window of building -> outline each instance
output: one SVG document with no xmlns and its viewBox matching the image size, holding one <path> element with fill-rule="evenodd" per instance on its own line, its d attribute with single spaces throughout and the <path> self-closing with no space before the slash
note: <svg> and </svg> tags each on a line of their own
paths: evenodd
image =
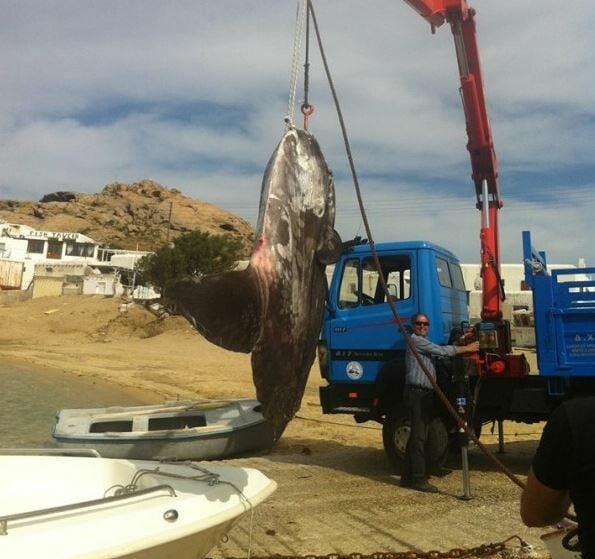
<svg viewBox="0 0 595 559">
<path fill-rule="evenodd" d="M 48 259 L 61 259 L 62 257 L 63 241 L 49 240 L 48 243 L 48 250 L 46 255 Z"/>
<path fill-rule="evenodd" d="M 33 240 L 29 239 L 27 243 L 27 253 L 36 254 L 42 254 L 44 253 L 44 249 L 45 241 L 43 240 Z"/>
<path fill-rule="evenodd" d="M 66 256 L 85 257 L 89 258 L 94 256 L 94 245 L 90 243 L 79 243 L 71 241 L 66 242 Z"/>
</svg>

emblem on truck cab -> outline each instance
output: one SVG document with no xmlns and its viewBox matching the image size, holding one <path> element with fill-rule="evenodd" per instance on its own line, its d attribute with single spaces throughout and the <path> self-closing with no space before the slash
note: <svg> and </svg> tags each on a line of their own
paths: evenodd
<svg viewBox="0 0 595 559">
<path fill-rule="evenodd" d="M 363 367 L 358 361 L 352 361 L 347 364 L 346 368 L 346 372 L 348 377 L 353 380 L 358 380 L 362 378 L 363 374 Z"/>
</svg>

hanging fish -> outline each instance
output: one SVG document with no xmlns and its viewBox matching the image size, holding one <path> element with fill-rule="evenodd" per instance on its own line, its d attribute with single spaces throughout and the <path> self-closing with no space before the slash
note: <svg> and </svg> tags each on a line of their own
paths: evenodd
<svg viewBox="0 0 595 559">
<path fill-rule="evenodd" d="M 256 239 L 249 265 L 245 270 L 228 272 L 179 281 L 168 291 L 168 297 L 206 339 L 228 350 L 251 353 L 252 374 L 257 397 L 278 438 L 299 408 L 314 359 L 322 321 L 327 288 L 325 266 L 338 260 L 341 250 L 341 240 L 334 228 L 335 210 L 335 197 L 332 177 L 316 139 L 308 131 L 292 128 L 286 132 L 269 160 L 263 179 Z"/>
</svg>

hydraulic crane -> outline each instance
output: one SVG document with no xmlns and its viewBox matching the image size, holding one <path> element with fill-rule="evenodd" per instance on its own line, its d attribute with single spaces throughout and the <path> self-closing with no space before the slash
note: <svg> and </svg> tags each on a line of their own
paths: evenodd
<svg viewBox="0 0 595 559">
<path fill-rule="evenodd" d="M 500 196 L 497 160 L 488 116 L 474 19 L 475 11 L 468 5 L 466 0 L 404 0 L 417 12 L 430 23 L 432 31 L 446 22 L 450 24 L 454 40 L 460 79 L 460 89 L 465 117 L 468 140 L 467 148 L 471 159 L 472 177 L 475 187 L 477 207 L 481 212 L 480 240 L 481 250 L 482 301 L 481 322 L 475 329 L 482 348 L 482 355 L 476 359 L 480 372 L 510 376 L 523 376 L 529 371 L 524 355 L 512 355 L 510 324 L 503 317 L 501 304 L 504 299 L 504 291 L 500 273 L 499 232 L 499 211 L 503 205 Z"/>
<path fill-rule="evenodd" d="M 595 392 L 595 280 L 580 276 L 574 267 L 549 272 L 544 254 L 533 249 L 528 231 L 523 234 L 525 281 L 533 291 L 533 305 L 538 373 L 529 375 L 525 356 L 513 354 L 510 327 L 502 312 L 503 290 L 500 275 L 498 219 L 501 206 L 497 162 L 487 111 L 475 32 L 474 13 L 465 0 L 406 0 L 434 29 L 448 22 L 453 32 L 460 76 L 460 84 L 477 205 L 481 218 L 480 234 L 483 293 L 481 321 L 468 330 L 468 302 L 459 260 L 449 249 L 428 241 L 395 241 L 375 244 L 374 252 L 368 243 L 357 238 L 346 246 L 333 272 L 319 344 L 319 366 L 325 385 L 320 387 L 320 402 L 324 414 L 349 414 L 359 423 L 375 421 L 382 425 L 382 438 L 387 457 L 398 469 L 402 464 L 409 433 L 409 420 L 404 397 L 406 376 L 406 335 L 395 331 L 394 316 L 380 278 L 384 280 L 392 300 L 398 304 L 400 316 L 410 319 L 422 310 L 430 322 L 429 338 L 435 343 L 448 344 L 463 334 L 479 338 L 481 351 L 470 360 L 474 367 L 457 359 L 442 363 L 440 387 L 461 416 L 479 433 L 482 423 L 511 421 L 529 423 L 546 420 L 554 408 L 565 399 Z M 442 405 L 431 426 L 426 453 L 427 465 L 440 466 L 452 441 L 462 430 Z M 595 267 L 583 271 L 595 277 Z"/>
</svg>

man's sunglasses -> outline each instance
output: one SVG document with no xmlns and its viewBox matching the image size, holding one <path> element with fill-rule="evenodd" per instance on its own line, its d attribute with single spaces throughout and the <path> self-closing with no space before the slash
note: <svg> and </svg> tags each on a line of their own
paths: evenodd
<svg viewBox="0 0 595 559">
<path fill-rule="evenodd" d="M 429 326 L 430 324 L 429 322 L 417 321 L 415 323 L 416 326 Z"/>
</svg>

